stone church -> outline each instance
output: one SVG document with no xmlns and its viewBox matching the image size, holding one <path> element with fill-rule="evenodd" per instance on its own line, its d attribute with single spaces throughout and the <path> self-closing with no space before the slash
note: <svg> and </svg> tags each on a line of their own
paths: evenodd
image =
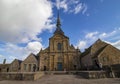
<svg viewBox="0 0 120 84">
<path fill-rule="evenodd" d="M 70 46 L 69 37 L 67 37 L 64 33 L 61 28 L 61 24 L 59 14 L 58 15 L 57 22 L 56 27 L 57 27 L 52 37 L 50 38 L 49 39 L 49 46 L 45 49 L 40 51 L 39 54 L 40 59 L 39 62 L 39 66 L 40 70 L 56 71 L 57 69 L 57 71 L 68 70 L 75 70 L 79 68 L 79 57 L 81 53 L 79 49 L 75 49 L 75 47 L 71 44 Z"/>
</svg>

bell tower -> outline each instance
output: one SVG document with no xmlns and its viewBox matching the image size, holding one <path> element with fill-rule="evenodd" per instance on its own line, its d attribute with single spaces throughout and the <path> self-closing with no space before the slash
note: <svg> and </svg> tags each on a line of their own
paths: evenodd
<svg viewBox="0 0 120 84">
<path fill-rule="evenodd" d="M 57 33 L 62 34 L 64 35 L 64 33 L 61 28 L 61 23 L 59 14 L 59 10 L 58 9 L 57 21 L 56 25 L 56 29 L 54 33 L 55 34 L 59 34 Z"/>
</svg>

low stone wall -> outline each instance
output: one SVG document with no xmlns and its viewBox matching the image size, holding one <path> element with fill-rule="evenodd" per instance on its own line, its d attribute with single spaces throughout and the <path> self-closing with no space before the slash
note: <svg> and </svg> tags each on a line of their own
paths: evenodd
<svg viewBox="0 0 120 84">
<path fill-rule="evenodd" d="M 34 75 L 34 80 L 36 80 L 40 78 L 46 74 L 43 72 L 36 72 Z"/>
<path fill-rule="evenodd" d="M 115 79 L 116 78 L 120 78 L 120 71 L 113 71 Z M 112 73 L 111 74 L 112 76 Z"/>
<path fill-rule="evenodd" d="M 76 71 L 45 71 L 44 73 L 47 75 L 64 75 L 65 74 L 70 75 L 74 75 L 78 72 Z"/>
<path fill-rule="evenodd" d="M 119 77 L 119 75 L 118 75 L 120 72 L 113 72 L 99 71 L 45 71 L 45 74 L 48 75 L 65 75 L 63 74 L 72 75 L 76 75 L 76 77 L 85 78 L 89 79 L 93 79 L 106 78 L 110 78 Z"/>
<path fill-rule="evenodd" d="M 4 73 L 0 73 L 0 80 L 36 80 L 43 76 L 45 74 L 42 72 L 21 72 L 23 73 L 19 72 L 2 72 Z"/>
<path fill-rule="evenodd" d="M 109 73 L 104 71 L 79 71 L 79 73 L 78 71 L 76 75 L 83 77 L 83 78 L 92 79 L 106 78 L 110 78 L 111 77 Z"/>
</svg>

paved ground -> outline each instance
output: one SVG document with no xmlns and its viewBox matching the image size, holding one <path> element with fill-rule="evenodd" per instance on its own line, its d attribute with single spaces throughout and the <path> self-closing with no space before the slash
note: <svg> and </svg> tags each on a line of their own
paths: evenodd
<svg viewBox="0 0 120 84">
<path fill-rule="evenodd" d="M 98 79 L 84 79 L 77 77 L 73 75 L 47 75 L 38 80 L 34 81 L 7 81 L 9 80 L 4 81 L 0 81 L 0 84 L 120 84 L 120 78 L 113 78 L 115 79 L 110 78 Z"/>
</svg>

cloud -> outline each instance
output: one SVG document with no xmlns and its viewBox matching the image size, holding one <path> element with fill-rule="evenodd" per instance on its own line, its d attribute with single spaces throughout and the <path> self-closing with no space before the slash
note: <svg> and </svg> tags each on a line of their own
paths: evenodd
<svg viewBox="0 0 120 84">
<path fill-rule="evenodd" d="M 3 52 L 7 53 L 4 55 L 6 56 L 0 55 L 0 58 L 6 58 L 8 63 L 9 63 L 15 59 L 15 58 L 18 59 L 23 60 L 31 53 L 37 54 L 40 50 L 41 48 L 45 48 L 44 47 L 41 43 L 42 42 L 35 41 L 33 42 L 29 42 L 26 46 L 22 47 L 11 43 L 5 43 L 7 44 L 3 45 L 2 52 Z M 0 60 L 1 63 L 3 61 L 1 60 Z M 1 54 L 1 50 L 0 52 Z"/>
<path fill-rule="evenodd" d="M 96 32 L 91 32 L 86 34 L 85 37 L 87 39 L 96 39 L 96 35 L 98 34 L 97 30 Z"/>
<path fill-rule="evenodd" d="M 2 55 L 0 55 L 0 59 L 3 58 L 5 57 Z"/>
<path fill-rule="evenodd" d="M 100 32 L 96 31 L 94 32 L 90 32 L 86 33 L 84 37 L 83 36 L 82 40 L 78 40 L 80 41 L 75 45 L 81 49 L 81 51 L 85 51 L 83 50 L 88 47 L 94 43 L 98 38 L 99 40 L 99 38 L 112 45 L 119 49 L 120 49 L 120 39 L 119 41 L 120 37 L 119 35 L 120 33 L 120 28 L 117 28 L 115 29 L 110 32 Z"/>
<path fill-rule="evenodd" d="M 3 55 L 0 55 L 0 63 L 3 63 L 4 57 Z"/>
<path fill-rule="evenodd" d="M 113 42 L 104 41 L 110 44 L 119 49 L 120 49 L 120 40 Z"/>
<path fill-rule="evenodd" d="M 39 38 L 37 38 L 37 35 L 41 33 L 42 31 L 47 29 L 50 30 L 56 25 L 52 24 L 52 19 L 51 19 L 53 15 L 52 12 L 52 3 L 50 1 L 46 0 L 23 0 L 25 1 L 19 0 L 0 0 L 0 41 L 16 43 L 26 43 L 32 40 L 39 40 Z"/>
<path fill-rule="evenodd" d="M 83 9 L 82 14 L 85 14 L 88 8 L 86 4 L 83 4 Z M 88 15 L 88 14 L 87 13 L 87 15 Z"/>
<path fill-rule="evenodd" d="M 117 41 L 111 44 L 114 46 L 118 48 L 119 50 L 120 48 L 120 40 Z"/>
<path fill-rule="evenodd" d="M 74 12 L 75 14 L 79 13 L 82 9 L 82 4 L 81 3 L 79 4 L 75 7 Z"/>
<path fill-rule="evenodd" d="M 68 11 L 68 5 L 66 0 L 61 0 L 63 1 L 57 0 L 56 1 L 57 10 L 58 9 L 63 8 L 65 10 L 63 11 Z"/>
<path fill-rule="evenodd" d="M 83 49 L 87 47 L 87 42 L 85 41 L 79 41 L 77 45 L 78 48 Z"/>
<path fill-rule="evenodd" d="M 84 3 L 80 2 L 80 0 L 56 0 L 55 6 L 56 4 L 57 9 L 63 9 L 64 11 L 65 12 L 72 13 L 76 14 L 81 12 L 82 14 L 86 14 L 85 13 L 87 10 L 87 5 Z"/>
<path fill-rule="evenodd" d="M 33 53 L 36 54 L 40 51 L 41 48 L 44 48 L 42 44 L 41 43 L 36 41 L 37 42 L 29 42 L 25 49 L 28 51 Z"/>
</svg>

